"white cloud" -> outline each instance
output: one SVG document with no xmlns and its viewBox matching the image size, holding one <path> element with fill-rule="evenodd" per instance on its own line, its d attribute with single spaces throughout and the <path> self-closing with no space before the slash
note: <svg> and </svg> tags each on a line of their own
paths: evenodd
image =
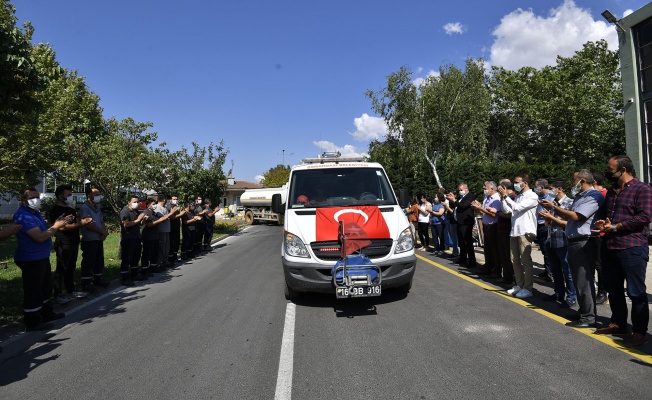
<svg viewBox="0 0 652 400">
<path fill-rule="evenodd" d="M 444 29 L 446 34 L 450 35 L 457 34 L 461 34 L 465 32 L 467 27 L 463 26 L 460 22 L 451 22 L 453 23 L 448 23 L 443 26 L 443 30 Z"/>
<path fill-rule="evenodd" d="M 354 119 L 354 124 L 356 127 L 356 131 L 351 134 L 356 141 L 368 141 L 381 138 L 385 136 L 387 132 L 387 126 L 382 118 L 370 116 L 365 113 L 360 117 Z"/>
<path fill-rule="evenodd" d="M 623 18 L 633 13 L 634 11 L 631 9 L 627 9 L 627 10 L 623 12 Z"/>
<path fill-rule="evenodd" d="M 537 68 L 555 64 L 557 55 L 569 57 L 582 48 L 582 45 L 588 41 L 607 40 L 610 49 L 614 50 L 618 49 L 618 37 L 614 26 L 601 20 L 594 20 L 589 10 L 580 8 L 571 0 L 565 0 L 563 4 L 557 8 L 550 10 L 548 16 L 537 16 L 531 9 L 525 10 L 520 8 L 504 16 L 499 24 L 492 33 L 496 40 L 491 47 L 490 65 L 502 66 L 508 69 L 515 70 L 524 66 L 531 66 Z"/>
<path fill-rule="evenodd" d="M 425 78 L 421 77 L 414 79 L 412 82 L 416 87 L 420 87 L 425 81 L 428 77 L 439 77 L 441 72 L 433 70 L 430 70 Z"/>
<path fill-rule="evenodd" d="M 369 156 L 366 152 L 361 150 L 354 146 L 350 145 L 345 145 L 342 147 L 338 146 L 331 142 L 321 140 L 323 141 L 314 141 L 313 144 L 323 151 L 330 152 L 335 152 L 339 151 L 342 157 L 356 157 Z"/>
<path fill-rule="evenodd" d="M 262 175 L 256 175 L 255 178 L 254 177 L 256 183 L 260 183 L 264 178 L 265 177 L 261 174 Z"/>
</svg>

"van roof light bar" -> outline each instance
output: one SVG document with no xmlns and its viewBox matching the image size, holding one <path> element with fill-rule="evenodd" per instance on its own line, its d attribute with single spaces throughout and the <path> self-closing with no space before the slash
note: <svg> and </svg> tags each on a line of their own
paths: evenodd
<svg viewBox="0 0 652 400">
<path fill-rule="evenodd" d="M 318 164 L 333 163 L 337 164 L 343 162 L 362 162 L 366 161 L 364 157 L 341 157 L 341 153 L 339 152 L 323 152 L 319 157 L 315 158 L 305 158 L 301 160 L 301 163 L 306 164 Z"/>
</svg>

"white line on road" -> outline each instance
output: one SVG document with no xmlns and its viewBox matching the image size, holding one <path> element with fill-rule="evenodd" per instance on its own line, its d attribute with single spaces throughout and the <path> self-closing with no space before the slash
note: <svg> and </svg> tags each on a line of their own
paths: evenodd
<svg viewBox="0 0 652 400">
<path fill-rule="evenodd" d="M 292 389 L 293 365 L 294 339 L 295 323 L 295 317 L 296 307 L 294 303 L 288 303 L 286 308 L 285 321 L 278 371 L 275 396 L 275 400 L 290 400 Z"/>
</svg>

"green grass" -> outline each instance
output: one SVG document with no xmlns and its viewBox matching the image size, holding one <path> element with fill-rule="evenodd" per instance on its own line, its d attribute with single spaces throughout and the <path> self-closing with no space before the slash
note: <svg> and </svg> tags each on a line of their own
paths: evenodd
<svg viewBox="0 0 652 400">
<path fill-rule="evenodd" d="M 0 242 L 0 285 L 0 325 L 22 318 L 23 300 L 23 295 L 21 271 L 13 261 L 13 256 L 16 245 L 16 237 L 12 237 L 7 240 Z M 118 250 L 120 237 L 119 233 L 110 233 L 104 243 L 105 262 L 104 279 L 111 280 L 119 277 L 120 260 L 118 258 Z M 243 223 L 235 221 L 221 221 L 216 223 L 213 239 L 238 232 Z M 75 285 L 79 290 L 81 254 L 80 250 L 75 273 Z M 50 257 L 52 272 L 56 267 L 56 257 L 53 251 Z"/>
</svg>

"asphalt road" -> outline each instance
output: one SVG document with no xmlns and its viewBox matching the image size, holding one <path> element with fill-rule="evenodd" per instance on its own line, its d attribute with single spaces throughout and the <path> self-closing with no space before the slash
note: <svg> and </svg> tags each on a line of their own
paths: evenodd
<svg viewBox="0 0 652 400">
<path fill-rule="evenodd" d="M 407 297 L 387 291 L 381 298 L 338 301 L 331 295 L 309 295 L 290 303 L 284 299 L 279 250 L 282 227 L 257 225 L 220 243 L 211 253 L 183 265 L 155 281 L 127 289 L 116 290 L 58 322 L 56 334 L 29 333 L 20 338 L 20 343 L 30 342 L 29 350 L 0 362 L 0 399 L 134 399 L 289 399 L 466 399 L 523 398 L 532 399 L 649 398 L 652 388 L 649 346 L 638 352 L 625 351 L 611 338 L 598 339 L 588 331 L 564 327 L 563 312 L 533 298 L 529 303 L 505 296 L 503 289 L 457 271 L 447 262 L 428 255 L 420 256 L 412 290 Z"/>
</svg>

